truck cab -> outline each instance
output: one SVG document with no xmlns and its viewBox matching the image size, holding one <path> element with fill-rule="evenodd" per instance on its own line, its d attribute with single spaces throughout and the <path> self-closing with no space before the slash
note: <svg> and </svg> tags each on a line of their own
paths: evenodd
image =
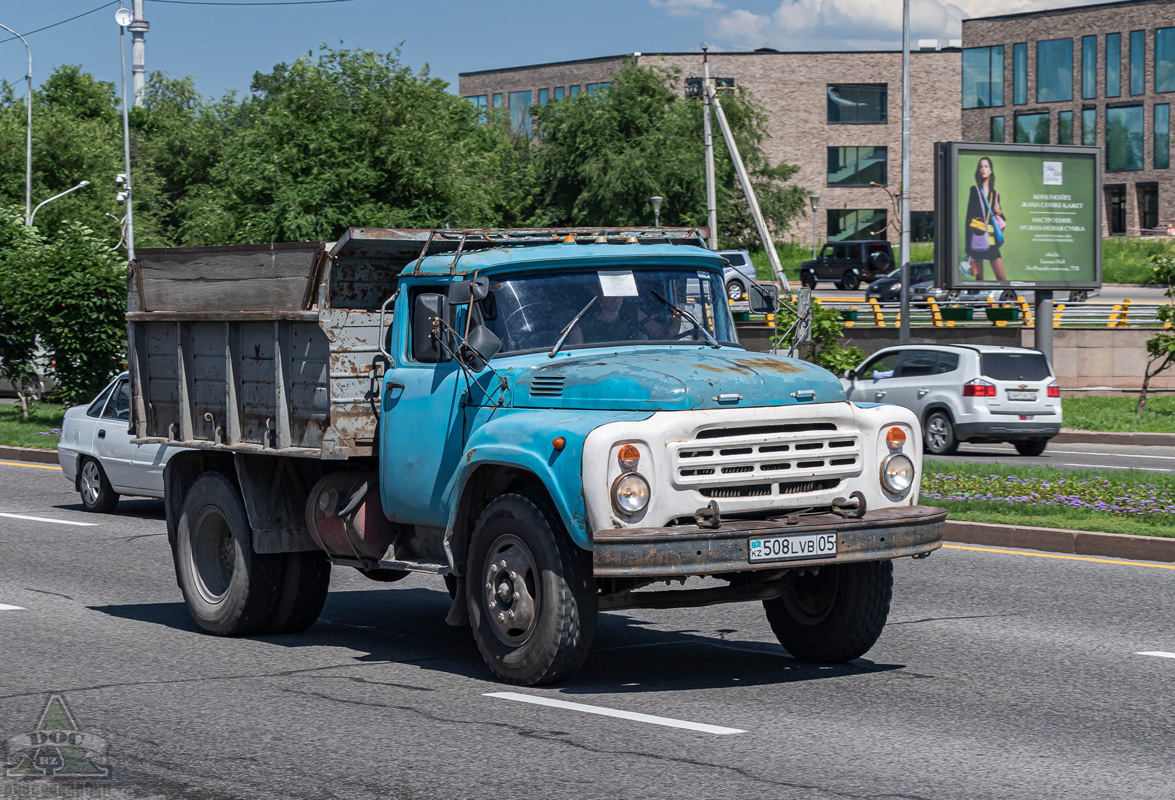
<svg viewBox="0 0 1175 800">
<path fill-rule="evenodd" d="M 377 580 L 396 580 L 413 571 L 443 576 L 454 599 L 448 621 L 470 626 L 486 664 L 506 682 L 532 685 L 565 679 L 581 665 L 590 649 L 597 612 L 634 607 L 688 607 L 722 602 L 761 601 L 776 637 L 795 657 L 838 662 L 863 655 L 882 632 L 892 585 L 892 558 L 927 555 L 941 544 L 943 511 L 919 505 L 921 430 L 913 414 L 899 407 L 849 403 L 837 377 L 807 362 L 742 349 L 727 304 L 721 256 L 705 249 L 696 231 L 430 232 L 424 246 L 412 233 L 353 229 L 314 259 L 298 333 L 272 322 L 276 346 L 250 341 L 267 335 L 251 318 L 218 320 L 222 362 L 271 354 L 276 425 L 294 435 L 249 437 L 189 438 L 190 457 L 172 457 L 166 479 L 169 527 L 181 590 L 197 623 L 214 634 L 293 630 L 313 622 L 324 599 L 331 566 L 352 567 Z M 164 397 L 175 380 L 151 382 L 176 370 L 162 356 L 139 365 L 134 407 L 172 408 Z M 142 421 L 143 438 L 184 429 L 167 425 L 166 412 Z M 132 336 L 151 337 L 149 310 L 132 312 Z M 259 584 L 276 598 L 273 609 L 243 589 Z M 711 579 L 668 591 L 654 585 L 691 578 Z M 228 570 L 208 553 L 242 552 Z M 178 340 L 197 350 L 198 330 L 185 334 L 181 323 Z M 366 392 L 357 396 L 359 374 L 369 377 Z M 314 426 L 299 418 L 321 408 Z M 231 420 L 232 407 L 207 412 Z"/>
</svg>

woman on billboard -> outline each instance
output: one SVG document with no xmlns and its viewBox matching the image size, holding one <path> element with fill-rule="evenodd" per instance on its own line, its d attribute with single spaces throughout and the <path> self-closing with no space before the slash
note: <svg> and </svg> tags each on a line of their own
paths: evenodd
<svg viewBox="0 0 1175 800">
<path fill-rule="evenodd" d="M 984 156 L 979 159 L 975 175 L 975 185 L 971 186 L 966 216 L 965 250 L 970 263 L 971 279 L 984 280 L 983 263 L 990 262 L 996 281 L 1007 281 L 1000 248 L 1004 240 L 1003 230 L 1006 224 L 1002 212 L 999 195 L 995 188 L 995 178 L 993 165 L 990 157 Z"/>
</svg>

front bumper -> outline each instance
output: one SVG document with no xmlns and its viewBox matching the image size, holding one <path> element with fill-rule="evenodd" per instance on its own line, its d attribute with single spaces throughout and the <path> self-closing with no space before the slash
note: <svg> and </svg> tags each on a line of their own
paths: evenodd
<svg viewBox="0 0 1175 800">
<path fill-rule="evenodd" d="M 942 546 L 946 511 L 928 506 L 904 506 L 867 512 L 862 519 L 847 519 L 830 514 L 800 517 L 796 524 L 788 524 L 786 519 L 723 522 L 718 529 L 684 526 L 660 528 L 599 530 L 593 534 L 593 563 L 595 578 L 664 578 L 819 566 L 827 564 L 885 560 L 928 553 Z M 752 537 L 831 532 L 838 534 L 838 552 L 834 557 L 750 563 L 747 541 Z"/>
</svg>

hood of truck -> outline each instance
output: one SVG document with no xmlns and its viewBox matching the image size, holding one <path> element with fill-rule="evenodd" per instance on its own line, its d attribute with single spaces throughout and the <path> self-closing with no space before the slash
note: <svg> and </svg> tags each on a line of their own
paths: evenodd
<svg viewBox="0 0 1175 800">
<path fill-rule="evenodd" d="M 508 370 L 510 405 L 515 407 L 634 411 L 683 410 L 733 407 L 779 406 L 844 401 L 845 393 L 837 378 L 824 369 L 800 360 L 730 348 L 636 348 L 571 353 L 544 364 Z"/>
</svg>

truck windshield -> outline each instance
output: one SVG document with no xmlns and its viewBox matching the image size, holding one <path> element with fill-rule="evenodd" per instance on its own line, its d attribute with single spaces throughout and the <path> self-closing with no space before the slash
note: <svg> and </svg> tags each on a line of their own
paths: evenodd
<svg viewBox="0 0 1175 800">
<path fill-rule="evenodd" d="M 719 343 L 737 345 L 737 341 L 719 273 L 682 268 L 636 269 L 617 268 L 608 270 L 535 274 L 491 279 L 489 296 L 478 305 L 487 326 L 502 340 L 502 354 L 552 349 L 576 315 L 588 308 L 570 330 L 561 349 L 604 345 L 644 343 L 708 345 L 708 339 L 685 315 L 677 312 L 671 305 L 691 314 Z"/>
</svg>

